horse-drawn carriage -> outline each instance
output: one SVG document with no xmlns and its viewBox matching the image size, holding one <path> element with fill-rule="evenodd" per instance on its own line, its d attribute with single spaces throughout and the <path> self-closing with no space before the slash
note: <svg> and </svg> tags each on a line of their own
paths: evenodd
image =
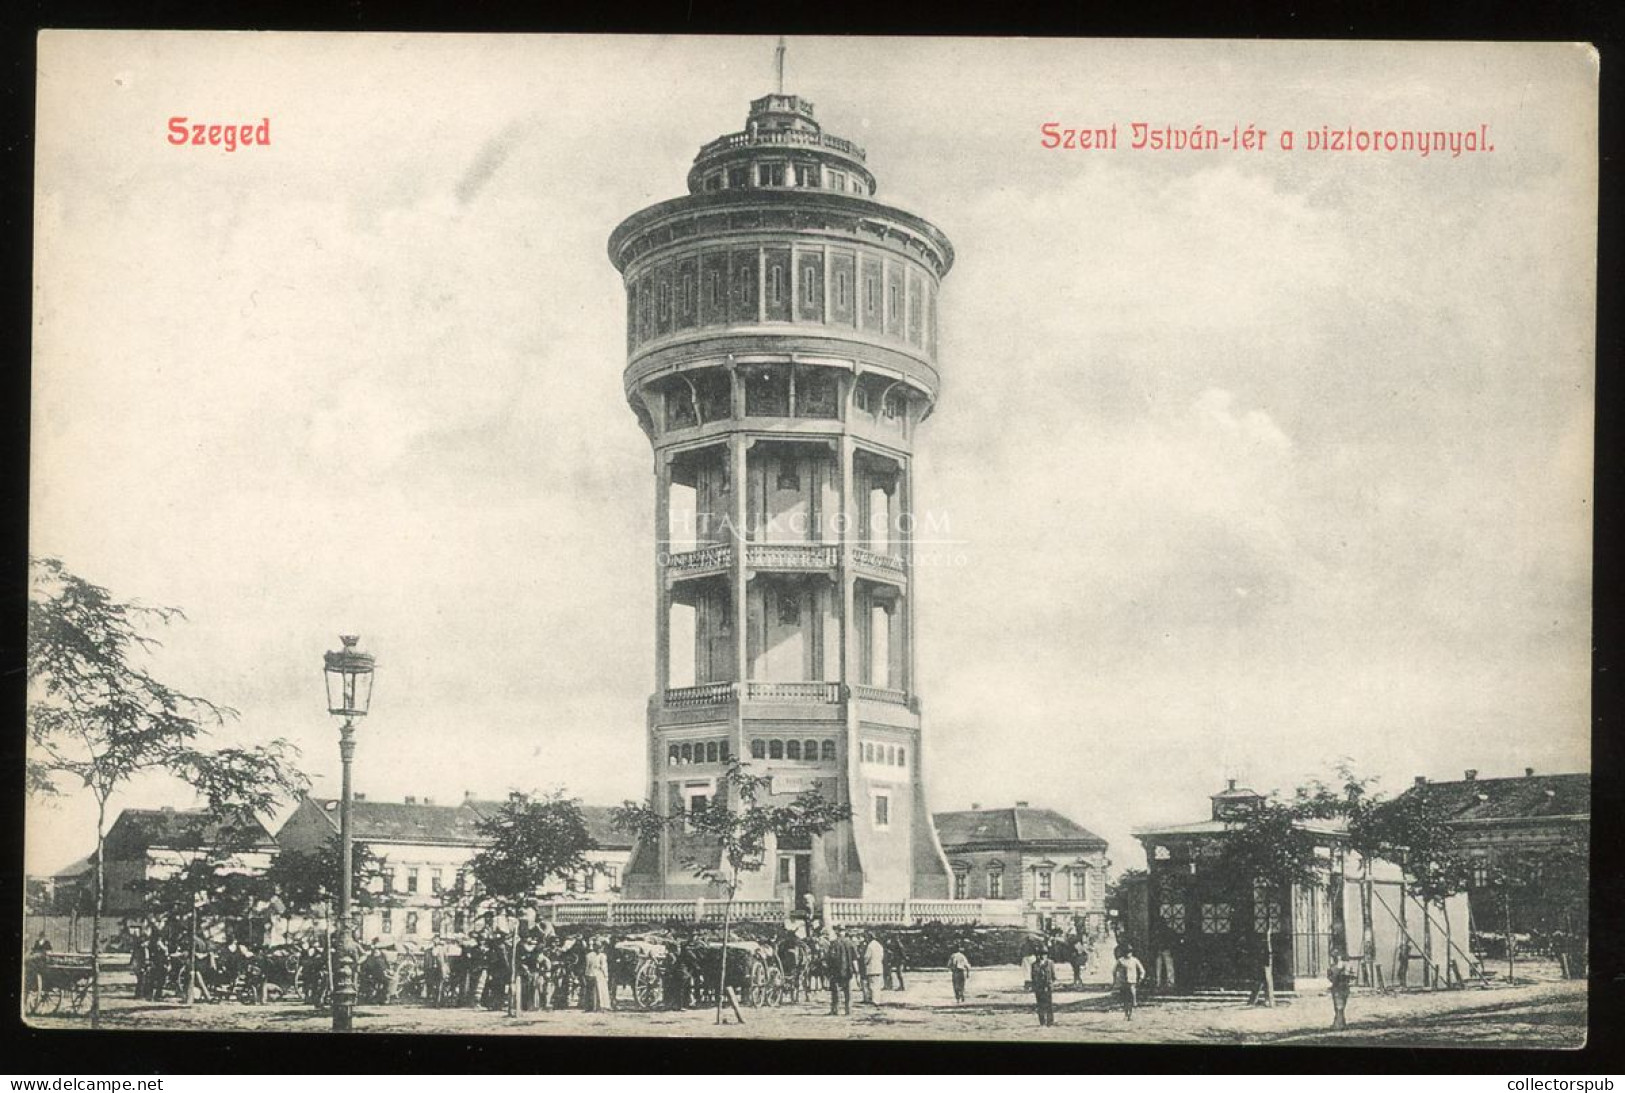
<svg viewBox="0 0 1625 1093">
<path fill-rule="evenodd" d="M 778 1006 L 784 997 L 785 976 L 775 947 L 746 940 L 735 939 L 728 942 L 725 987 L 732 988 L 738 1000 L 753 1007 Z M 701 998 L 714 1002 L 716 998 L 716 986 L 723 963 L 723 945 L 718 941 L 699 940 L 691 943 L 690 947 L 697 961 L 699 976 L 697 987 Z"/>
<path fill-rule="evenodd" d="M 92 973 L 91 957 L 87 955 L 42 953 L 29 956 L 26 963 L 25 1010 L 27 1014 L 58 1013 L 65 1007 L 70 1013 L 79 1013 L 91 989 Z"/>
<path fill-rule="evenodd" d="M 616 994 L 621 986 L 630 986 L 634 1001 L 638 1007 L 646 1010 L 659 1008 L 666 1003 L 666 980 L 675 957 L 673 941 L 663 935 L 647 934 L 640 936 L 623 938 L 613 944 L 609 962 L 611 991 Z"/>
</svg>

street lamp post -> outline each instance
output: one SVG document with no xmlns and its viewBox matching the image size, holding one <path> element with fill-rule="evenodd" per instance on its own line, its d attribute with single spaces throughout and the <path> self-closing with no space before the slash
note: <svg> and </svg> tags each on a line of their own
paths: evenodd
<svg viewBox="0 0 1625 1093">
<path fill-rule="evenodd" d="M 355 750 L 355 719 L 366 716 L 369 707 L 375 662 L 373 656 L 355 649 L 360 637 L 341 634 L 342 650 L 325 652 L 324 661 L 329 713 L 345 719 L 340 731 L 340 750 L 342 766 L 342 785 L 340 810 L 341 870 L 338 917 L 339 938 L 334 970 L 332 1027 L 335 1032 L 351 1030 L 356 996 L 356 956 L 351 917 L 353 865 L 352 860 L 352 762 Z"/>
</svg>

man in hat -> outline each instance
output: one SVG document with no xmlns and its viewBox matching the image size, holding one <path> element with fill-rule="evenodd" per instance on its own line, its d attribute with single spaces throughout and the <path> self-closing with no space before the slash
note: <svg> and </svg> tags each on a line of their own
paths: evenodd
<svg viewBox="0 0 1625 1093">
<path fill-rule="evenodd" d="M 846 1015 L 851 1015 L 851 979 L 858 969 L 858 954 L 852 942 L 845 935 L 839 926 L 831 928 L 833 936 L 825 955 L 825 971 L 830 993 L 830 1015 L 837 1015 L 839 1005 Z"/>
<path fill-rule="evenodd" d="M 1035 954 L 1033 963 L 1030 970 L 1030 981 L 1034 995 L 1038 1019 L 1041 1026 L 1054 1026 L 1054 1014 L 1053 993 L 1055 982 L 1055 965 L 1048 951 L 1040 948 Z"/>
</svg>

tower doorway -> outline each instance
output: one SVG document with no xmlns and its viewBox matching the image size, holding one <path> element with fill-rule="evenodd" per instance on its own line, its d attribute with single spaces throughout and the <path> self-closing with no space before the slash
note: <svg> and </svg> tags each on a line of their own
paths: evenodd
<svg viewBox="0 0 1625 1093">
<path fill-rule="evenodd" d="M 788 851 L 778 853 L 775 893 L 776 898 L 790 900 L 793 907 L 800 908 L 805 905 L 805 898 L 811 891 L 811 851 Z"/>
</svg>

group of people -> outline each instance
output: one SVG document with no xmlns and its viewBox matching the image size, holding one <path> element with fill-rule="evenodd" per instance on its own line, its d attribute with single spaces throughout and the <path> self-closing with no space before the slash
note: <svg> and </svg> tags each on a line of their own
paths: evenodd
<svg viewBox="0 0 1625 1093">
<path fill-rule="evenodd" d="M 833 925 L 826 934 L 821 954 L 823 977 L 830 995 L 829 1015 L 850 1014 L 852 985 L 854 978 L 859 983 L 862 1003 L 878 1006 L 878 994 L 885 990 L 906 990 L 907 948 L 902 938 L 894 934 L 884 939 L 872 929 L 853 928 L 849 930 Z"/>
<path fill-rule="evenodd" d="M 1053 1026 L 1055 1022 L 1054 993 L 1057 988 L 1059 956 L 1072 964 L 1074 988 L 1083 986 L 1082 973 L 1090 958 L 1087 942 L 1079 935 L 1048 937 L 1034 942 L 1023 962 L 1027 967 L 1027 987 L 1033 993 L 1037 1018 L 1041 1026 Z M 1131 1020 L 1138 1004 L 1140 986 L 1148 975 L 1130 943 L 1121 941 L 1114 950 L 1112 970 L 1112 991 L 1122 1009 L 1126 1020 Z M 963 954 L 956 953 L 948 965 L 953 973 L 956 1001 L 963 1001 L 963 985 L 960 973 L 955 970 L 955 959 Z M 968 963 L 963 973 L 968 976 Z"/>
<path fill-rule="evenodd" d="M 267 999 L 267 972 L 265 956 L 236 936 L 220 941 L 200 934 L 188 939 L 184 928 L 178 931 L 162 920 L 155 920 L 134 932 L 129 943 L 136 998 L 160 1002 L 168 995 L 184 997 L 189 993 L 194 1001 L 212 1002 L 231 998 L 263 1004 Z"/>
</svg>

